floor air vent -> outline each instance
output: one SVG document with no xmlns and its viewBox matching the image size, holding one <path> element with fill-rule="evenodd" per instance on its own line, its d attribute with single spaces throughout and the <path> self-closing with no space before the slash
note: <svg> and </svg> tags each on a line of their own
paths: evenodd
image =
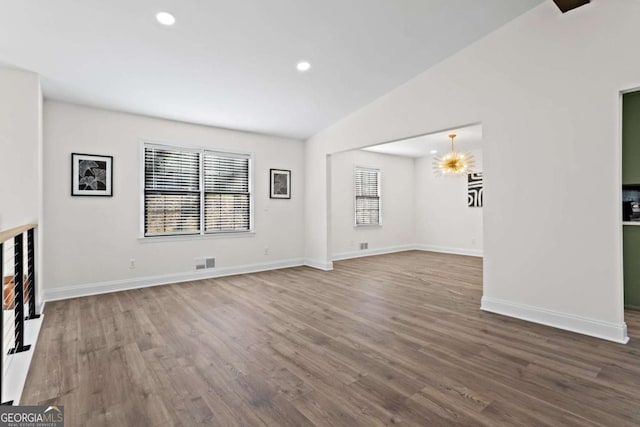
<svg viewBox="0 0 640 427">
<path fill-rule="evenodd" d="M 215 268 L 215 258 L 211 257 L 212 258 L 197 258 L 196 261 L 196 270 L 208 269 Z"/>
</svg>

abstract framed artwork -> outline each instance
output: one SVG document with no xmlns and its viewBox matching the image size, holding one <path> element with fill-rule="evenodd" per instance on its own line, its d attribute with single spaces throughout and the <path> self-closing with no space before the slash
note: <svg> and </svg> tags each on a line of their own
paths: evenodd
<svg viewBox="0 0 640 427">
<path fill-rule="evenodd" d="M 112 187 L 113 181 L 113 156 L 83 154 L 79 153 L 72 153 L 72 177 L 71 181 L 72 185 L 71 196 L 105 196 L 109 197 L 113 195 L 113 191 Z"/>
<path fill-rule="evenodd" d="M 470 173 L 467 175 L 468 179 L 468 207 L 483 207 L 483 175 L 481 171 L 477 173 Z"/>
<path fill-rule="evenodd" d="M 275 199 L 291 199 L 291 170 L 274 169 L 270 169 L 270 198 Z"/>
</svg>

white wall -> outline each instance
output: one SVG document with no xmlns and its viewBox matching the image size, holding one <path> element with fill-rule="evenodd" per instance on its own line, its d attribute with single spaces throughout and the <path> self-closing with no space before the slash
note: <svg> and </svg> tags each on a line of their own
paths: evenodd
<svg viewBox="0 0 640 427">
<path fill-rule="evenodd" d="M 326 154 L 474 123 L 483 123 L 484 176 L 486 185 L 484 216 L 484 304 L 505 313 L 619 341 L 627 337 L 623 317 L 620 208 L 620 90 L 640 87 L 640 55 L 634 55 L 640 35 L 640 2 L 632 0 L 596 0 L 563 16 L 550 0 L 308 140 L 306 157 L 307 189 L 306 220 L 306 256 L 327 260 L 328 234 L 326 224 Z"/>
<path fill-rule="evenodd" d="M 215 256 L 218 270 L 232 267 L 301 264 L 303 255 L 303 175 L 304 145 L 299 141 L 207 127 L 83 107 L 49 101 L 44 102 L 44 171 L 45 183 L 44 214 L 47 221 L 45 248 L 46 293 L 52 298 L 74 295 L 74 287 L 116 281 L 115 286 L 132 282 L 136 284 L 151 284 L 159 280 L 148 278 L 194 272 L 195 257 Z M 248 151 L 254 154 L 255 235 L 243 237 L 209 237 L 172 241 L 149 242 L 140 240 L 140 139 L 226 150 Z M 113 197 L 70 197 L 70 159 L 73 152 L 114 156 L 114 172 Z M 292 173 L 292 198 L 288 200 L 273 200 L 269 198 L 269 168 L 291 169 Z M 130 259 L 136 259 L 136 269 L 129 268 Z M 108 290 L 114 288 L 94 286 L 94 290 Z M 91 289 L 78 289 L 77 293 L 90 293 Z M 270 255 L 264 255 L 267 247 Z"/>
<path fill-rule="evenodd" d="M 433 155 L 415 159 L 415 222 L 416 236 L 414 240 L 424 249 L 474 255 L 482 255 L 483 243 L 483 208 L 470 208 L 467 203 L 467 176 L 455 176 L 437 177 L 433 171 Z M 479 172 L 483 171 L 482 156 L 482 150 L 471 150 L 475 160 L 474 171 Z"/>
<path fill-rule="evenodd" d="M 12 68 L 0 67 L 0 231 L 35 222 L 40 225 L 36 232 L 36 269 L 35 273 L 36 293 L 36 311 L 40 313 L 42 297 L 42 154 L 42 96 L 39 76 L 33 73 Z M 12 339 L 4 341 L 2 360 L 3 365 L 2 378 L 2 401 L 11 400 L 19 403 L 33 353 L 42 319 L 27 320 L 24 327 L 24 343 L 31 346 L 31 350 L 14 355 L 9 355 L 5 352 L 12 344 Z M 3 311 L 5 329 L 0 332 L 11 338 L 13 333 L 4 333 L 12 328 L 13 314 L 8 311 Z M 8 242 L 4 254 L 0 254 L 0 262 L 7 266 L 12 265 L 8 258 L 13 255 L 12 242 Z M 9 267 L 3 274 L 14 274 L 13 268 Z"/>
<path fill-rule="evenodd" d="M 40 156 L 41 144 L 41 113 L 42 99 L 39 76 L 33 73 L 9 68 L 0 67 L 0 231 L 25 224 L 38 222 L 41 196 Z"/>
<path fill-rule="evenodd" d="M 415 244 L 414 211 L 414 162 L 412 158 L 388 155 L 355 150 L 331 155 L 331 229 L 332 259 L 346 258 L 384 251 L 398 250 Z M 375 168 L 379 169 L 381 174 L 381 190 L 382 226 L 354 227 L 354 170 L 356 166 Z M 368 251 L 359 251 L 360 242 L 368 242 Z"/>
</svg>

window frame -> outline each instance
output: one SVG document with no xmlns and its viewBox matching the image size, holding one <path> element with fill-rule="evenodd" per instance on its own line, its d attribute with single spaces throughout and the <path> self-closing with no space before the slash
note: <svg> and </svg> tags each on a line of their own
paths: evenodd
<svg viewBox="0 0 640 427">
<path fill-rule="evenodd" d="M 250 235 L 255 235 L 254 172 L 254 153 L 240 150 L 232 150 L 160 141 L 147 139 L 139 139 L 139 156 L 138 163 L 140 171 L 139 176 L 139 239 L 145 241 L 153 241 L 195 239 L 200 239 L 210 237 L 238 237 Z M 184 232 L 162 233 L 147 235 L 145 231 L 145 148 L 148 146 L 196 152 L 200 153 L 199 160 L 200 226 L 200 230 L 196 232 Z M 248 175 L 249 207 L 249 230 L 231 230 L 205 231 L 205 202 L 206 192 L 204 180 L 204 152 L 233 157 L 247 158 L 249 160 Z"/>
<path fill-rule="evenodd" d="M 380 227 L 383 225 L 382 204 L 382 173 L 380 168 L 378 167 L 354 165 L 353 170 L 353 207 L 354 205 L 353 220 L 354 228 Z M 356 175 L 358 170 L 363 170 L 376 172 L 378 176 L 378 199 L 379 203 L 378 218 L 378 222 L 371 224 L 358 224 L 357 221 L 357 177 Z"/>
</svg>

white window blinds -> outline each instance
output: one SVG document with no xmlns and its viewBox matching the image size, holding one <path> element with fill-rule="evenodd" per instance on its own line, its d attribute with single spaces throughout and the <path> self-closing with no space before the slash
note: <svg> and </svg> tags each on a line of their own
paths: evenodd
<svg viewBox="0 0 640 427">
<path fill-rule="evenodd" d="M 376 169 L 361 168 L 357 167 L 355 170 L 355 225 L 376 225 L 380 224 L 380 208 L 381 204 L 380 197 L 380 172 Z"/>
<path fill-rule="evenodd" d="M 145 235 L 180 234 L 191 234 L 200 232 L 200 153 L 175 149 L 146 146 L 145 151 L 145 192 L 144 196 L 145 206 Z"/>
<path fill-rule="evenodd" d="M 205 207 L 204 211 L 205 219 L 205 231 L 209 232 L 214 231 L 220 232 L 225 231 L 245 231 L 250 229 L 250 209 L 249 158 L 245 156 L 236 156 L 220 153 L 205 152 L 204 157 Z"/>
<path fill-rule="evenodd" d="M 250 156 L 231 153 L 222 153 L 145 144 L 144 151 L 144 236 L 184 234 L 196 234 L 241 231 L 249 231 L 251 227 Z"/>
</svg>

